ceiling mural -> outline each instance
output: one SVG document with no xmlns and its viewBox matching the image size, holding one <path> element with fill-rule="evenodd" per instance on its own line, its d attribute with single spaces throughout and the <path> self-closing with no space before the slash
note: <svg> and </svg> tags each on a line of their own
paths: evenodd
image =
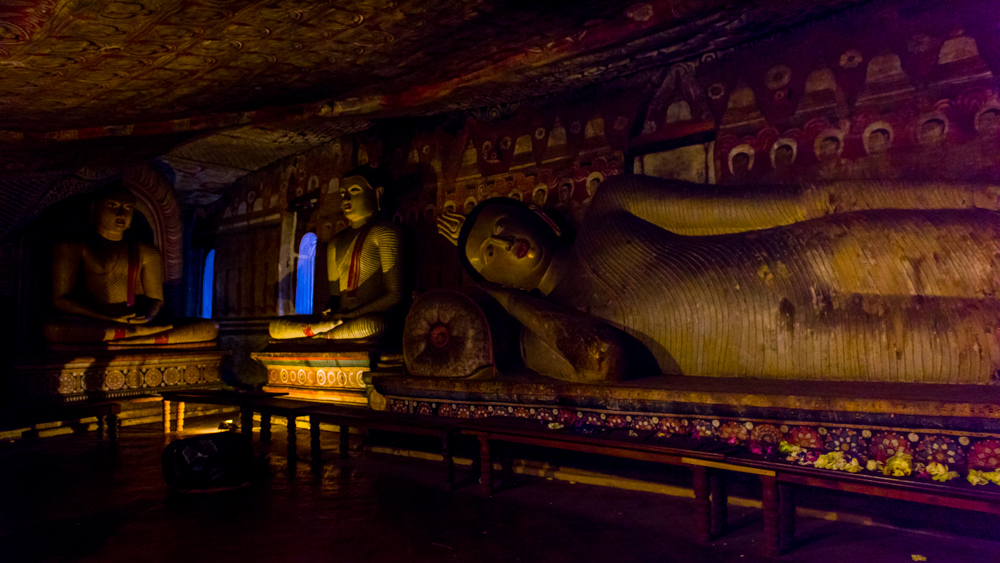
<svg viewBox="0 0 1000 563">
<path fill-rule="evenodd" d="M 763 0 L 751 3 L 728 0 L 547 0 L 109 0 L 3 0 L 0 7 L 0 189 L 12 177 L 73 171 L 92 163 L 135 163 L 159 156 L 175 169 L 181 198 L 190 205 L 210 202 L 235 178 L 267 164 L 369 126 L 373 119 L 438 114 L 506 104 L 573 91 L 686 59 L 719 52 L 831 12 L 864 4 L 863 0 Z"/>
</svg>

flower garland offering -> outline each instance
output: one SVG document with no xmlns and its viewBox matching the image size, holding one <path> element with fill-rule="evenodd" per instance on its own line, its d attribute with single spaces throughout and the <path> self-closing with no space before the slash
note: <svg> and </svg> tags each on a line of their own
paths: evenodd
<svg viewBox="0 0 1000 563">
<path fill-rule="evenodd" d="M 818 468 L 845 471 L 852 473 L 860 472 L 862 468 L 856 458 L 852 458 L 848 459 L 843 451 L 838 451 L 840 450 L 820 455 L 814 463 L 814 466 Z"/>
<path fill-rule="evenodd" d="M 931 462 L 926 466 L 925 471 L 934 480 L 942 482 L 946 482 L 952 479 L 959 477 L 958 473 L 954 471 L 950 471 L 947 465 L 937 462 Z"/>
<path fill-rule="evenodd" d="M 991 471 L 989 472 L 977 470 L 970 470 L 967 476 L 968 482 L 973 485 L 985 485 L 989 483 L 1000 485 L 1000 474 L 996 471 Z"/>
<path fill-rule="evenodd" d="M 899 452 L 886 460 L 883 470 L 883 474 L 887 476 L 900 477 L 908 476 L 913 472 L 912 457 L 907 453 Z"/>
</svg>

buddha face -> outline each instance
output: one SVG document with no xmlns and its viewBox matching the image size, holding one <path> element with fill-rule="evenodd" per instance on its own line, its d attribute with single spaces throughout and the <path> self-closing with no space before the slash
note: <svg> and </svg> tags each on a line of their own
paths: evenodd
<svg viewBox="0 0 1000 563">
<path fill-rule="evenodd" d="M 794 153 L 792 147 L 788 145 L 781 145 L 775 149 L 774 165 L 776 169 L 783 170 L 791 167 L 794 159 Z"/>
<path fill-rule="evenodd" d="M 537 288 L 547 269 L 557 244 L 556 236 L 548 225 L 531 211 L 517 207 L 502 205 L 493 205 L 484 209 L 479 213 L 466 241 L 465 252 L 470 264 L 488 281 L 526 290 Z"/>
<path fill-rule="evenodd" d="M 939 143 L 944 139 L 945 125 L 942 120 L 934 118 L 926 120 L 921 126 L 918 135 L 920 143 L 926 145 L 934 145 Z"/>
<path fill-rule="evenodd" d="M 890 144 L 890 136 L 888 131 L 884 129 L 876 129 L 869 134 L 869 154 L 881 154 L 888 151 Z"/>
<path fill-rule="evenodd" d="M 1000 128 L 1000 111 L 996 110 L 988 110 L 981 113 L 977 122 L 977 129 L 980 134 L 984 136 L 994 136 Z"/>
<path fill-rule="evenodd" d="M 750 157 L 748 154 L 741 152 L 734 155 L 732 162 L 732 173 L 736 176 L 744 176 L 749 173 L 750 163 Z"/>
<path fill-rule="evenodd" d="M 341 182 L 342 207 L 344 215 L 352 224 L 362 222 L 371 217 L 378 211 L 380 199 L 384 191 L 382 187 L 372 188 L 365 179 L 357 176 L 352 176 Z"/>
<path fill-rule="evenodd" d="M 830 160 L 838 158 L 840 150 L 840 140 L 836 137 L 831 136 L 821 140 L 819 147 L 819 157 L 823 160 Z"/>
<path fill-rule="evenodd" d="M 135 198 L 130 192 L 113 192 L 95 202 L 94 212 L 96 225 L 98 232 L 102 236 L 111 240 L 120 240 L 126 230 L 130 227 L 134 216 Z"/>
</svg>

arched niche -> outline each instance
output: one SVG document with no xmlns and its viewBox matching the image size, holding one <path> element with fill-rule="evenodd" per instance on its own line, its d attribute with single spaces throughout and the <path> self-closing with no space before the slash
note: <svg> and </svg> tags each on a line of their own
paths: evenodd
<svg viewBox="0 0 1000 563">
<path fill-rule="evenodd" d="M 28 224 L 16 234 L 12 244 L 16 269 L 12 280 L 16 321 L 11 323 L 16 350 L 29 351 L 40 347 L 40 325 L 51 313 L 51 250 L 56 241 L 74 237 L 90 228 L 91 192 L 119 181 L 136 195 L 137 209 L 130 232 L 136 240 L 155 245 L 160 251 L 164 264 L 164 290 L 169 312 L 179 315 L 183 308 L 181 287 L 183 272 L 183 226 L 179 202 L 169 180 L 151 166 L 145 165 L 127 169 L 118 174 L 92 181 L 70 178 L 57 181 L 42 200 L 44 207 L 36 212 Z"/>
<path fill-rule="evenodd" d="M 182 298 L 183 272 L 183 223 L 179 201 L 171 183 L 164 175 L 148 164 L 126 169 L 122 174 L 122 182 L 137 196 L 137 209 L 147 218 L 153 231 L 154 243 L 160 251 L 164 262 L 164 290 L 168 308 L 175 314 L 180 315 L 183 308 Z"/>
</svg>

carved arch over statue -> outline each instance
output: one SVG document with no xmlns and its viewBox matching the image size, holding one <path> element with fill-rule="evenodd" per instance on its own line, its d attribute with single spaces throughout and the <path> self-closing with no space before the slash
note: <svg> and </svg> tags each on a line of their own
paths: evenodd
<svg viewBox="0 0 1000 563">
<path fill-rule="evenodd" d="M 154 234 L 154 243 L 160 250 L 164 263 L 164 287 L 168 307 L 177 314 L 181 309 L 183 274 L 183 222 L 180 204 L 171 182 L 160 172 L 148 164 L 127 168 L 122 173 L 122 182 L 136 195 L 139 210 L 149 221 Z"/>
</svg>

